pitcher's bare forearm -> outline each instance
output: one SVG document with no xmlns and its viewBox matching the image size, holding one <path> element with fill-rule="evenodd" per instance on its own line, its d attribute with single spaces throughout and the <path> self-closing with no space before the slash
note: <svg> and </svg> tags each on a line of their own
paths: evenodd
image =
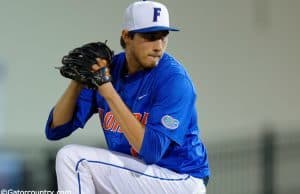
<svg viewBox="0 0 300 194">
<path fill-rule="evenodd" d="M 53 128 L 66 123 L 72 119 L 76 104 L 77 99 L 83 87 L 82 84 L 77 83 L 77 82 L 72 80 L 68 87 L 65 91 L 64 93 L 58 101 L 54 108 L 53 115 L 53 120 L 51 126 L 51 128 Z"/>
<path fill-rule="evenodd" d="M 114 116 L 118 122 L 127 139 L 131 145 L 135 150 L 139 152 L 141 148 L 144 136 L 145 130 L 143 125 L 136 118 L 133 114 L 128 108 L 123 101 L 117 92 L 116 92 L 111 83 L 107 83 L 105 84 L 104 84 L 98 88 L 99 93 L 104 97 L 110 108 Z"/>
</svg>

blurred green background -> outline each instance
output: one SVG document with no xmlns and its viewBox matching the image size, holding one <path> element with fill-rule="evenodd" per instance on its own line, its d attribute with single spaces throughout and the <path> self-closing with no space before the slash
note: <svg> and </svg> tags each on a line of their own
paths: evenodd
<svg viewBox="0 0 300 194">
<path fill-rule="evenodd" d="M 212 177 L 208 187 L 208 193 L 248 194 L 299 193 L 300 135 L 300 40 L 299 36 L 300 0 L 188 0 L 184 1 L 174 0 L 161 0 L 169 9 L 172 26 L 179 27 L 181 31 L 170 34 L 168 51 L 182 62 L 192 77 L 198 93 L 197 105 L 202 138 L 208 148 L 212 171 Z M 106 147 L 98 118 L 94 116 L 84 129 L 80 129 L 64 140 L 53 142 L 46 140 L 44 133 L 44 127 L 50 110 L 67 86 L 69 81 L 61 77 L 54 67 L 60 65 L 61 57 L 71 49 L 87 42 L 108 40 L 109 46 L 116 52 L 122 51 L 119 43 L 124 9 L 133 1 L 125 0 L 29 0 L 25 1 L 9 0 L 0 0 L 0 156 L 0 187 L 32 189 L 55 189 L 54 164 L 55 153 L 61 146 L 72 143 Z M 9 183 L 11 177 L 19 176 L 19 180 Z"/>
</svg>

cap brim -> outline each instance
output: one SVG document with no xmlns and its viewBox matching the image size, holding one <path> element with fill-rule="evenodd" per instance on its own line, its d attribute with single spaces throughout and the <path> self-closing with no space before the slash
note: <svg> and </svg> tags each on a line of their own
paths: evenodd
<svg viewBox="0 0 300 194">
<path fill-rule="evenodd" d="M 179 31 L 179 29 L 174 28 L 170 27 L 160 26 L 156 26 L 154 27 L 143 28 L 141 29 L 131 30 L 130 32 L 145 33 L 150 32 L 165 31 Z"/>
</svg>

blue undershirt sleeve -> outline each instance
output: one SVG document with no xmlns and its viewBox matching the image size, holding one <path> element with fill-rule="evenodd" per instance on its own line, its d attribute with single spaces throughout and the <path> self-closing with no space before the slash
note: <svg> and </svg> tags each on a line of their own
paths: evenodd
<svg viewBox="0 0 300 194">
<path fill-rule="evenodd" d="M 45 129 L 47 139 L 52 140 L 57 140 L 67 136 L 71 134 L 75 129 L 72 128 L 72 121 L 70 121 L 64 124 L 54 128 L 51 128 L 51 126 L 53 119 L 53 112 L 54 108 L 53 108 L 50 113 L 46 124 L 46 131 Z"/>
<path fill-rule="evenodd" d="M 142 144 L 142 146 L 139 153 L 140 157 L 143 159 L 146 164 L 154 164 L 160 161 L 160 160 L 166 151 L 169 146 L 171 141 L 170 140 L 167 136 L 157 131 L 149 129 L 150 128 L 145 128 L 145 132 Z"/>
<path fill-rule="evenodd" d="M 68 122 L 62 125 L 58 126 L 54 128 L 50 128 L 53 120 L 53 112 L 54 108 L 52 108 L 47 121 L 46 123 L 45 132 L 47 139 L 52 140 L 58 140 L 65 137 L 69 136 L 72 132 L 79 128 L 83 128 L 86 123 L 90 117 L 94 114 L 96 110 L 95 109 L 94 92 L 93 90 L 83 89 L 77 101 L 77 102 L 73 118 Z"/>
</svg>

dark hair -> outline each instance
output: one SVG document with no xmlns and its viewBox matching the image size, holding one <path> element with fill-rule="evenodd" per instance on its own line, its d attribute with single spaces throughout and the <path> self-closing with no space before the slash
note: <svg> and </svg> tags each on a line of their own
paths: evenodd
<svg viewBox="0 0 300 194">
<path fill-rule="evenodd" d="M 120 44 L 123 49 L 127 48 L 126 47 L 125 41 L 123 39 L 121 35 L 120 37 Z M 128 35 L 132 40 L 135 34 L 135 32 L 128 32 Z"/>
</svg>

